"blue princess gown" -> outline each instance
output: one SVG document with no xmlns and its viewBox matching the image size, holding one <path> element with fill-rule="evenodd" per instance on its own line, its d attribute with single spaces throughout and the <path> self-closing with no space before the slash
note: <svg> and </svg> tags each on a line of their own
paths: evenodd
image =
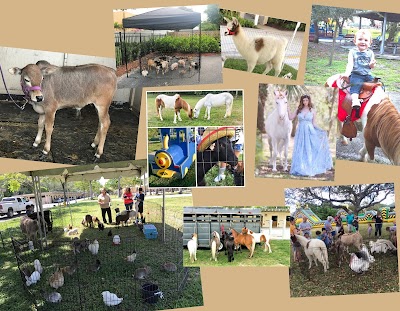
<svg viewBox="0 0 400 311">
<path fill-rule="evenodd" d="M 292 158 L 292 163 L 290 171 L 290 174 L 294 175 L 309 176 L 313 176 L 324 173 L 333 167 L 332 158 L 330 152 L 328 138 L 325 130 L 314 128 L 312 121 L 313 117 L 313 113 L 309 111 L 306 112 L 302 112 L 298 114 L 298 127 L 295 135 L 294 148 Z"/>
</svg>

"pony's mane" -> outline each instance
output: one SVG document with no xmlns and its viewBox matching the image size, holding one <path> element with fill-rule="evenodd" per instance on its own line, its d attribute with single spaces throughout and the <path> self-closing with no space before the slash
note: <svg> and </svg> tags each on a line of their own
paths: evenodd
<svg viewBox="0 0 400 311">
<path fill-rule="evenodd" d="M 368 114 L 367 124 L 374 130 L 377 138 L 382 149 L 391 162 L 396 165 L 400 165 L 400 115 L 396 108 L 390 100 L 389 98 L 385 98 L 378 104 L 376 108 L 371 110 Z"/>
</svg>

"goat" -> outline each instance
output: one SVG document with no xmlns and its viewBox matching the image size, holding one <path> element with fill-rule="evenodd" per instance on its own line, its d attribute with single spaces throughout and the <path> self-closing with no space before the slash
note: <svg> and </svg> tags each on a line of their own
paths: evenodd
<svg viewBox="0 0 400 311">
<path fill-rule="evenodd" d="M 33 108 L 39 115 L 38 126 L 38 131 L 33 146 L 37 148 L 41 141 L 44 129 L 46 133 L 46 139 L 41 158 L 46 157 L 50 151 L 51 145 L 51 139 L 57 110 L 64 108 L 73 107 L 80 109 L 89 104 L 93 103 L 98 113 L 99 123 L 96 135 L 91 146 L 97 149 L 95 155 L 97 159 L 102 155 L 107 133 L 110 125 L 109 107 L 116 91 L 117 85 L 117 77 L 114 69 L 98 64 L 91 64 L 76 66 L 69 66 L 59 67 L 51 64 L 46 61 L 39 61 L 35 64 L 29 64 L 22 68 L 15 67 L 8 69 L 11 74 L 21 76 L 21 86 L 27 100 L 32 104 Z"/>
<path fill-rule="evenodd" d="M 229 138 L 225 136 L 218 139 L 214 141 L 214 143 L 203 151 L 199 151 L 199 144 L 197 154 L 197 182 L 198 186 L 206 186 L 204 178 L 207 172 L 215 165 L 219 162 L 224 162 L 232 166 L 236 166 L 238 159 L 234 152 L 232 145 Z"/>
<path fill-rule="evenodd" d="M 124 213 L 119 213 L 116 217 L 116 223 L 118 227 L 121 222 L 125 223 L 125 226 L 127 226 L 127 223 L 131 216 L 130 214 L 132 213 L 136 213 L 135 211 L 131 210 L 127 211 L 124 211 Z"/>
<path fill-rule="evenodd" d="M 234 259 L 234 237 L 232 235 L 228 235 L 230 236 L 226 237 L 225 243 L 226 251 L 228 255 L 228 262 L 232 262 Z"/>
<path fill-rule="evenodd" d="M 22 216 L 20 222 L 20 227 L 23 234 L 30 240 L 36 241 L 37 237 L 37 233 L 38 233 L 40 229 L 39 227 L 39 223 L 37 220 L 33 220 L 27 216 Z"/>
</svg>

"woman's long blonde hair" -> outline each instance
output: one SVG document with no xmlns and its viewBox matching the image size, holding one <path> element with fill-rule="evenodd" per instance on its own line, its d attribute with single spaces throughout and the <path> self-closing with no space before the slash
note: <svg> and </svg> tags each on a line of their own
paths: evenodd
<svg viewBox="0 0 400 311">
<path fill-rule="evenodd" d="M 300 101 L 299 105 L 297 109 L 297 114 L 299 114 L 302 110 L 304 107 L 303 100 L 306 98 L 308 98 L 309 102 L 309 105 L 308 105 L 310 112 L 313 107 L 312 100 L 311 102 L 311 97 L 309 95 L 305 94 L 300 97 Z"/>
</svg>

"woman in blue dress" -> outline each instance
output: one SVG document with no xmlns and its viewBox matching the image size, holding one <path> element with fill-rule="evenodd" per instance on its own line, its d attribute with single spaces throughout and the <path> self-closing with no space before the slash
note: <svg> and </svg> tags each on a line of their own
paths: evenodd
<svg viewBox="0 0 400 311">
<path fill-rule="evenodd" d="M 294 113 L 289 113 L 289 119 L 292 120 L 297 116 L 299 121 L 297 130 L 295 136 L 294 147 L 292 155 L 292 162 L 290 172 L 291 175 L 307 176 L 311 177 L 320 174 L 326 173 L 326 171 L 331 169 L 333 165 L 329 145 L 328 138 L 325 130 L 320 129 L 316 124 L 316 112 L 314 108 L 309 95 L 303 95 L 300 99 L 300 103 L 297 109 Z"/>
</svg>

